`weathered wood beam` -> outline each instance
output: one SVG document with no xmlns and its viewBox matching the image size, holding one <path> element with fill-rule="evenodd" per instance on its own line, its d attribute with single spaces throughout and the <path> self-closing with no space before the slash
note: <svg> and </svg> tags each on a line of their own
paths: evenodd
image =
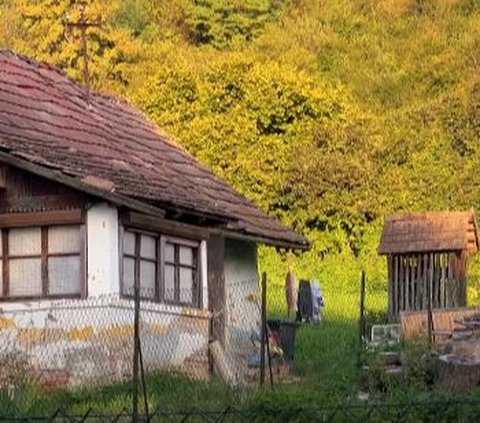
<svg viewBox="0 0 480 423">
<path fill-rule="evenodd" d="M 0 214 L 0 227 L 21 227 L 35 225 L 35 226 L 48 225 L 61 225 L 76 224 L 84 222 L 85 218 L 85 214 L 83 210 L 79 209 L 75 209 L 73 210 L 57 210 L 41 212 L 33 212 L 29 213 L 25 212 Z"/>
<path fill-rule="evenodd" d="M 150 230 L 168 235 L 182 236 L 201 240 L 210 238 L 210 229 L 184 223 L 134 212 L 126 212 L 122 214 L 121 219 L 124 224 L 132 227 Z"/>
</svg>

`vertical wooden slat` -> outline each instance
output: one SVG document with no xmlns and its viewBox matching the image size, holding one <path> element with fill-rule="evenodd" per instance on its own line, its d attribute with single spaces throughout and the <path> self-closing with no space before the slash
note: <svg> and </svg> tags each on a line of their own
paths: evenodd
<svg viewBox="0 0 480 423">
<path fill-rule="evenodd" d="M 393 312 L 394 316 L 398 316 L 398 257 L 397 255 L 393 255 L 393 306 Z"/>
<path fill-rule="evenodd" d="M 456 307 L 456 304 L 454 296 L 454 286 L 456 281 L 455 262 L 455 257 L 454 253 L 450 253 L 449 256 L 449 271 L 450 273 L 448 289 L 448 295 L 449 299 L 450 307 Z"/>
<path fill-rule="evenodd" d="M 443 265 L 443 253 L 437 255 L 438 257 L 438 295 L 437 293 L 438 299 L 438 307 L 441 308 L 443 307 L 442 302 L 443 304 L 443 298 L 442 300 L 443 295 L 442 288 Z"/>
<path fill-rule="evenodd" d="M 433 269 L 432 273 L 433 275 L 432 279 L 431 292 L 431 303 L 432 309 L 437 308 L 438 308 L 437 299 L 437 295 L 438 267 L 438 254 L 434 253 L 431 255 L 433 264 Z"/>
<path fill-rule="evenodd" d="M 396 257 L 396 310 L 397 314 L 400 312 L 401 308 L 401 297 L 400 280 L 400 276 L 401 258 L 398 254 Z"/>
<path fill-rule="evenodd" d="M 430 274 L 430 283 L 429 287 L 430 291 L 430 301 L 432 310 L 435 306 L 435 290 L 436 268 L 436 254 L 431 252 L 430 257 L 430 267 L 431 265 Z"/>
<path fill-rule="evenodd" d="M 421 310 L 421 306 L 422 284 L 421 286 L 422 278 L 422 255 L 418 253 L 417 258 L 417 264 L 416 279 L 415 300 L 415 309 L 417 310 Z"/>
<path fill-rule="evenodd" d="M 416 309 L 415 306 L 415 295 L 416 283 L 415 285 L 416 279 L 416 270 L 417 262 L 416 255 L 411 256 L 411 269 L 410 267 L 411 274 L 410 279 L 411 283 L 410 298 L 411 307 L 414 311 Z"/>
<path fill-rule="evenodd" d="M 446 272 L 445 289 L 445 293 L 446 301 L 445 299 L 446 307 L 446 308 L 451 307 L 451 300 L 449 295 L 450 283 L 452 276 L 451 268 L 450 263 L 450 255 L 448 252 L 446 255 Z"/>
<path fill-rule="evenodd" d="M 424 254 L 423 257 L 423 261 L 424 267 L 423 265 L 422 288 L 422 308 L 424 311 L 427 307 L 427 296 L 428 286 L 427 288 L 428 282 L 428 275 L 429 263 L 428 254 Z"/>
<path fill-rule="evenodd" d="M 388 314 L 390 319 L 394 316 L 393 307 L 393 262 L 392 255 L 388 255 L 387 257 L 387 261 L 388 283 Z"/>
<path fill-rule="evenodd" d="M 404 275 L 404 285 L 405 289 L 404 296 L 404 309 L 408 311 L 410 310 L 409 298 L 410 292 L 410 258 L 407 254 L 404 259 L 405 266 Z"/>
<path fill-rule="evenodd" d="M 3 273 L 3 296 L 8 298 L 9 294 L 9 262 L 8 258 L 9 254 L 8 247 L 8 237 L 9 233 L 8 229 L 5 228 L 1 230 L 2 234 L 2 243 L 3 265 L 2 271 Z"/>
<path fill-rule="evenodd" d="M 437 303 L 437 308 L 441 307 L 441 303 L 442 293 L 441 289 L 442 271 L 442 256 L 441 254 L 437 254 L 437 272 L 436 287 L 435 296 Z"/>
<path fill-rule="evenodd" d="M 441 298 L 440 305 L 441 309 L 446 307 L 446 301 L 445 303 L 446 297 L 445 288 L 446 268 L 446 255 L 445 253 L 441 255 L 441 273 L 440 292 Z"/>
<path fill-rule="evenodd" d="M 455 253 L 455 269 L 456 273 L 455 282 L 455 306 L 458 307 L 461 305 L 459 299 L 460 301 L 460 297 L 461 277 L 461 255 L 457 253 L 456 255 Z"/>
<path fill-rule="evenodd" d="M 405 310 L 404 292 L 405 292 L 404 270 L 404 257 L 403 255 L 399 255 L 399 306 L 399 311 L 401 311 Z"/>
</svg>

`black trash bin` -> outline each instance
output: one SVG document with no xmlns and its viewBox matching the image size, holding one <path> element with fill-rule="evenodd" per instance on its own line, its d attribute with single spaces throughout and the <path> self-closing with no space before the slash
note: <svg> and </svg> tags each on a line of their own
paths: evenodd
<svg viewBox="0 0 480 423">
<path fill-rule="evenodd" d="M 270 329 L 275 338 L 280 339 L 280 345 L 283 351 L 285 360 L 290 366 L 294 366 L 295 354 L 295 343 L 297 327 L 301 324 L 299 322 L 295 321 L 280 319 L 269 319 L 267 322 Z"/>
</svg>

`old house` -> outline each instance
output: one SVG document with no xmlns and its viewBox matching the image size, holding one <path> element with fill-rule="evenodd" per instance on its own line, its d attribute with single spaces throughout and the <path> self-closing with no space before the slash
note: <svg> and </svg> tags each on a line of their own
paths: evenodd
<svg viewBox="0 0 480 423">
<path fill-rule="evenodd" d="M 432 309 L 465 306 L 467 301 L 467 277 L 470 256 L 478 250 L 479 244 L 478 231 L 473 211 L 466 212 L 431 212 L 402 214 L 388 217 L 383 230 L 378 254 L 387 256 L 389 286 L 389 315 L 395 319 L 401 311 L 426 310 L 430 301 Z"/>
<path fill-rule="evenodd" d="M 62 374 L 68 385 L 77 385 L 89 378 L 110 380 L 125 373 L 131 358 L 132 293 L 135 280 L 139 281 L 142 300 L 142 323 L 144 331 L 144 357 L 147 366 L 154 368 L 166 364 L 186 368 L 190 364 L 200 375 L 208 372 L 207 352 L 209 339 L 219 339 L 227 353 L 250 345 L 251 332 L 259 326 L 259 307 L 252 298 L 258 297 L 257 245 L 261 243 L 288 249 L 306 249 L 308 245 L 304 238 L 267 215 L 171 141 L 138 111 L 122 100 L 91 92 L 87 103 L 84 89 L 55 68 L 5 50 L 0 52 L 0 342 L 25 354 L 34 367 Z M 109 339 L 116 339 L 114 347 L 109 346 Z"/>
</svg>

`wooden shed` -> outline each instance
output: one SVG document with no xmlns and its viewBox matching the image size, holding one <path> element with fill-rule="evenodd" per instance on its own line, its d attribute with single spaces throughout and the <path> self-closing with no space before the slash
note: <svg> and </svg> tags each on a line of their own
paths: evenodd
<svg viewBox="0 0 480 423">
<path fill-rule="evenodd" d="M 387 218 L 383 231 L 378 254 L 387 256 L 389 287 L 389 314 L 393 319 L 402 311 L 424 310 L 428 308 L 428 296 L 430 292 L 431 308 L 445 308 L 465 306 L 467 301 L 467 276 L 470 256 L 479 249 L 478 233 L 474 211 L 466 212 L 429 212 L 394 215 Z"/>
</svg>

